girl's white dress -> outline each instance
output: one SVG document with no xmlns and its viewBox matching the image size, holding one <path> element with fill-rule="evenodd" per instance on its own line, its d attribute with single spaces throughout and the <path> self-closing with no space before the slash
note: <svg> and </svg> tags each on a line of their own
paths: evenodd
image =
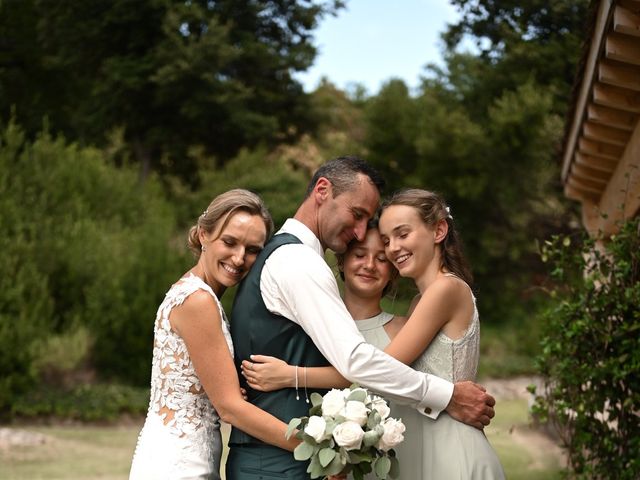
<svg viewBox="0 0 640 480">
<path fill-rule="evenodd" d="M 169 318 L 171 310 L 184 302 L 187 297 L 199 289 L 211 294 L 218 306 L 222 323 L 222 330 L 232 356 L 233 348 L 226 317 L 219 301 L 210 287 L 197 276 L 190 274 L 173 285 L 167 293 L 157 312 L 154 330 L 154 342 L 152 366 L 150 401 L 145 423 L 139 436 L 132 463 L 129 480 L 152 479 L 156 480 L 201 479 L 219 480 L 222 448 L 219 419 L 196 374 L 183 339 L 171 329 Z"/>
<path fill-rule="evenodd" d="M 400 480 L 440 479 L 453 480 L 482 480 L 505 479 L 504 473 L 498 458 L 483 432 L 451 418 L 447 413 L 443 412 L 434 420 L 421 414 L 413 408 L 401 405 L 392 404 L 392 417 L 401 418 L 406 427 L 405 438 L 401 444 L 394 448 L 400 464 Z M 479 345 L 480 331 L 479 318 L 474 297 L 474 311 L 472 320 L 468 329 L 460 339 L 452 340 L 440 331 L 426 349 L 412 365 L 414 369 L 432 374 L 452 382 L 467 380 L 475 380 L 479 357 Z M 393 318 L 392 314 L 383 312 L 377 316 L 370 319 L 355 321 L 358 327 L 367 342 L 382 350 L 391 342 L 383 326 Z"/>
</svg>

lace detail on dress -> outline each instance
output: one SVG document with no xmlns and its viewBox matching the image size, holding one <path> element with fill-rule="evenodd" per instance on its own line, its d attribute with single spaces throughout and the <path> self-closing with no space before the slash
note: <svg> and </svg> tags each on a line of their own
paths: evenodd
<svg viewBox="0 0 640 480">
<path fill-rule="evenodd" d="M 169 320 L 169 314 L 174 307 L 181 305 L 188 296 L 200 289 L 209 292 L 216 301 L 222 321 L 222 329 L 230 351 L 233 356 L 233 348 L 227 320 L 221 305 L 212 289 L 197 276 L 191 274 L 173 285 L 166 295 L 157 312 L 154 330 L 154 343 L 152 364 L 151 393 L 149 412 L 157 415 L 161 418 L 164 425 L 170 429 L 172 433 L 180 437 L 190 435 L 202 428 L 217 427 L 219 418 L 207 396 L 195 371 L 185 344 L 182 338 L 172 330 Z"/>
<path fill-rule="evenodd" d="M 453 340 L 441 332 L 437 334 L 424 352 L 411 364 L 414 369 L 432 374 L 455 383 L 459 381 L 470 380 L 475 380 L 477 372 L 479 357 L 480 331 L 479 316 L 475 298 L 472 293 L 474 308 L 472 320 L 467 330 L 461 338 Z"/>
</svg>

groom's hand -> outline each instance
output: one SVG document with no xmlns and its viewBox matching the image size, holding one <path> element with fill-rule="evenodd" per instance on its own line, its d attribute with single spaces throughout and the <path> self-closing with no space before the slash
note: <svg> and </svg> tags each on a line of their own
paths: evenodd
<svg viewBox="0 0 640 480">
<path fill-rule="evenodd" d="M 471 381 L 455 383 L 452 397 L 446 410 L 449 415 L 458 420 L 481 430 L 490 423 L 491 418 L 495 415 L 494 407 L 495 403 L 495 399 L 486 392 L 485 388 Z"/>
</svg>

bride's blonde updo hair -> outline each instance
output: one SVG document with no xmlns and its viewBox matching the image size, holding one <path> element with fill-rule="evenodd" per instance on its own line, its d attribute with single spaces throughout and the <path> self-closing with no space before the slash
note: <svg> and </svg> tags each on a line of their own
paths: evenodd
<svg viewBox="0 0 640 480">
<path fill-rule="evenodd" d="M 446 220 L 448 224 L 448 233 L 444 240 L 439 244 L 441 248 L 441 262 L 440 269 L 445 269 L 465 281 L 468 285 L 472 287 L 473 279 L 469 265 L 463 253 L 462 242 L 455 228 L 450 210 L 441 196 L 437 193 L 421 189 L 410 188 L 398 191 L 389 199 L 384 202 L 381 208 L 381 215 L 387 207 L 395 205 L 402 205 L 415 208 L 423 222 L 432 229 L 441 220 Z"/>
<path fill-rule="evenodd" d="M 270 238 L 273 231 L 274 226 L 272 218 L 262 199 L 256 194 L 244 189 L 232 189 L 215 197 L 207 208 L 198 218 L 197 223 L 190 228 L 188 236 L 188 247 L 198 259 L 202 250 L 202 245 L 199 238 L 199 232 L 202 231 L 209 234 L 218 229 L 218 236 L 222 233 L 232 215 L 239 211 L 243 211 L 253 215 L 260 216 L 265 225 L 266 231 L 266 239 Z"/>
</svg>

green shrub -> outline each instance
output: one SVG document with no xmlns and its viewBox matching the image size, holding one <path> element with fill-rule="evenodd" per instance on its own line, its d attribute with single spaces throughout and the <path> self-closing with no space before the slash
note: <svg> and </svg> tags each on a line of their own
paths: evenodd
<svg viewBox="0 0 640 480">
<path fill-rule="evenodd" d="M 11 410 L 12 415 L 21 419 L 48 418 L 65 419 L 83 421 L 111 421 L 116 420 L 124 414 L 140 416 L 147 412 L 149 400 L 149 388 L 110 384 L 95 384 L 93 385 L 81 385 L 66 389 L 44 385 L 32 389 L 26 394 L 18 396 L 13 403 Z"/>
<path fill-rule="evenodd" d="M 80 326 L 76 329 L 60 334 L 53 334 L 33 342 L 32 347 L 34 355 L 33 363 L 36 370 L 40 372 L 46 382 L 50 383 L 64 381 L 64 376 L 80 371 L 88 360 L 93 343 L 93 337 L 86 326 Z"/>
<path fill-rule="evenodd" d="M 557 283 L 551 292 L 555 306 L 548 311 L 544 319 L 546 328 L 538 361 L 539 368 L 546 381 L 545 391 L 537 399 L 536 413 L 557 426 L 568 452 L 570 475 L 576 478 L 601 478 L 634 479 L 640 476 L 640 302 L 640 218 L 623 224 L 619 233 L 608 239 L 556 237 L 545 245 L 542 255 L 552 266 Z"/>
<path fill-rule="evenodd" d="M 53 353 L 54 344 L 46 344 L 46 338 L 64 338 L 85 327 L 93 344 L 87 357 L 102 375 L 140 384 L 147 384 L 150 373 L 154 313 L 167 288 L 191 263 L 182 239 L 178 249 L 175 240 L 176 221 L 173 206 L 168 203 L 158 181 L 152 177 L 141 183 L 137 171 L 125 165 L 117 167 L 107 153 L 91 148 L 81 148 L 44 132 L 32 142 L 26 140 L 20 128 L 11 122 L 0 134 L 0 264 L 3 274 L 0 278 L 0 369 L 3 373 L 0 383 L 0 407 L 10 404 L 13 396 L 28 389 L 39 376 L 44 357 Z M 86 352 L 63 352 L 58 349 L 58 362 L 79 362 Z M 68 347 L 82 350 L 86 346 L 71 342 Z"/>
</svg>

